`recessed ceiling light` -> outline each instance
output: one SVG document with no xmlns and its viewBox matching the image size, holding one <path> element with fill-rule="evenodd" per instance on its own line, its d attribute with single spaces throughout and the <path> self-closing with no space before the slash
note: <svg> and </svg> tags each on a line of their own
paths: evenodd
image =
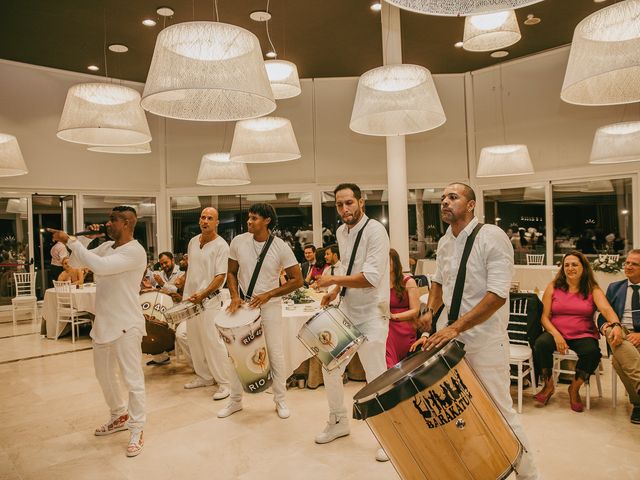
<svg viewBox="0 0 640 480">
<path fill-rule="evenodd" d="M 381 2 L 376 2 L 372 4 L 371 3 L 370 9 L 375 12 L 377 12 L 381 11 L 382 7 Z"/>
<path fill-rule="evenodd" d="M 93 71 L 98 71 L 99 69 L 99 67 L 95 65 L 90 65 L 86 68 L 88 68 L 88 70 Z"/>
<path fill-rule="evenodd" d="M 462 48 L 464 44 L 462 41 L 459 41 L 454 44 L 454 47 L 458 48 Z"/>
<path fill-rule="evenodd" d="M 538 24 L 541 22 L 541 19 L 537 17 L 536 17 L 532 14 L 528 14 L 527 17 L 527 19 L 523 22 L 525 25 L 530 26 Z"/>
<path fill-rule="evenodd" d="M 156 21 L 152 19 L 144 19 L 142 22 L 143 25 L 150 27 L 156 26 Z"/>
<path fill-rule="evenodd" d="M 266 57 L 271 58 L 275 58 L 277 57 L 277 53 L 273 51 L 268 51 L 265 55 Z"/>
<path fill-rule="evenodd" d="M 168 7 L 159 7 L 156 11 L 158 15 L 165 17 L 169 17 L 173 16 L 175 12 L 172 8 Z"/>
<path fill-rule="evenodd" d="M 117 53 L 125 53 L 129 50 L 127 46 L 122 44 L 112 44 L 107 48 L 111 51 Z"/>
<path fill-rule="evenodd" d="M 494 58 L 501 58 L 505 57 L 509 55 L 509 52 L 503 50 L 499 50 L 491 53 L 490 56 Z"/>
<path fill-rule="evenodd" d="M 259 11 L 254 11 L 250 13 L 250 19 L 257 22 L 264 22 L 270 20 L 272 16 L 271 15 L 270 13 L 266 11 L 258 10 Z"/>
</svg>

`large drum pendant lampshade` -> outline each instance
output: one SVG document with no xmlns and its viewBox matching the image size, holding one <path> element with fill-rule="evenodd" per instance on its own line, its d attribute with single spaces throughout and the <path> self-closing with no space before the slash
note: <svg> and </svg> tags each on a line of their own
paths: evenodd
<svg viewBox="0 0 640 480">
<path fill-rule="evenodd" d="M 142 99 L 142 107 L 155 114 L 172 118 L 203 121 L 230 121 L 258 117 L 272 112 L 277 107 L 265 68 L 258 39 L 253 33 L 237 26 L 216 22 L 186 22 L 167 27 L 158 34 L 155 48 Z"/>
<path fill-rule="evenodd" d="M 640 161 L 640 121 L 635 121 L 631 122 L 625 122 L 608 125 L 601 127 L 596 131 L 589 163 L 594 164 L 599 164 L 622 163 L 634 161 Z"/>
<path fill-rule="evenodd" d="M 361 134 L 377 136 L 388 136 L 412 134 L 433 129 L 443 124 L 446 118 L 430 72 L 422 66 L 402 64 L 375 68 L 363 74 L 359 80 L 350 123 L 351 130 Z"/>
<path fill-rule="evenodd" d="M 15 176 L 27 174 L 28 170 L 24 160 L 16 137 L 12 135 L 0 133 L 0 177 L 9 176 Z"/>
<path fill-rule="evenodd" d="M 72 86 L 68 91 L 66 100 L 59 123 L 57 135 L 61 140 L 95 146 L 118 146 L 143 144 L 152 140 L 144 111 L 140 106 L 140 94 L 134 89 L 120 85 L 105 83 L 85 83 Z"/>
<path fill-rule="evenodd" d="M 446 16 L 462 16 L 487 13 L 500 10 L 515 9 L 543 1 L 541 0 L 385 0 L 386 2 L 406 10 L 424 14 Z"/>
<path fill-rule="evenodd" d="M 482 148 L 480 156 L 476 177 L 492 177 L 531 174 L 534 172 L 527 146 L 525 145 L 498 145 Z"/>
<path fill-rule="evenodd" d="M 625 0 L 597 11 L 580 22 L 575 29 L 563 86 L 561 92 L 561 98 L 566 102 L 579 105 L 609 105 L 630 103 L 640 101 L 640 0 Z"/>
<path fill-rule="evenodd" d="M 89 151 L 102 153 L 121 154 L 144 154 L 151 153 L 151 147 L 149 143 L 144 144 L 128 146 L 90 146 L 86 149 Z"/>
<path fill-rule="evenodd" d="M 247 167 L 245 163 L 235 162 L 230 160 L 230 156 L 228 152 L 206 153 L 202 158 L 196 183 L 199 185 L 214 186 L 233 186 L 246 185 L 251 183 Z"/>
<path fill-rule="evenodd" d="M 275 99 L 285 99 L 295 97 L 301 93 L 300 82 L 296 65 L 291 62 L 283 60 L 269 60 L 264 62 L 265 66 Z"/>
<path fill-rule="evenodd" d="M 465 18 L 463 45 L 464 50 L 481 52 L 497 50 L 505 48 L 517 42 L 521 39 L 521 35 L 514 9 L 485 14 L 469 16 Z"/>
<path fill-rule="evenodd" d="M 258 119 L 244 120 L 236 123 L 230 154 L 231 160 L 246 163 L 257 163 L 280 162 L 294 160 L 301 157 L 300 152 L 290 120 L 278 117 L 263 117 Z"/>
</svg>

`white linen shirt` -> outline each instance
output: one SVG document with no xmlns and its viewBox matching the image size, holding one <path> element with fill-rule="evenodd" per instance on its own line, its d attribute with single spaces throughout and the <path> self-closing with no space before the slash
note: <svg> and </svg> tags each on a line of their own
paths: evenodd
<svg viewBox="0 0 640 480">
<path fill-rule="evenodd" d="M 281 269 L 286 269 L 298 264 L 297 260 L 288 244 L 278 237 L 275 237 L 265 257 L 252 294 L 261 294 L 279 287 L 279 278 Z M 246 294 L 260 253 L 265 243 L 255 241 L 252 233 L 247 232 L 233 238 L 230 245 L 229 258 L 238 262 L 239 267 L 237 276 L 240 290 Z M 273 297 L 268 303 L 281 302 L 280 298 Z"/>
<path fill-rule="evenodd" d="M 497 226 L 486 223 L 478 232 L 467 262 L 467 270 L 460 310 L 460 317 L 472 309 L 490 292 L 508 300 L 506 303 L 485 321 L 460 334 L 458 339 L 465 343 L 467 352 L 479 351 L 483 346 L 502 341 L 508 341 L 506 332 L 509 316 L 508 298 L 513 272 L 513 247 L 505 232 Z M 478 223 L 478 219 L 474 218 L 456 238 L 449 227 L 438 243 L 436 263 L 437 267 L 433 280 L 441 285 L 443 290 L 443 300 L 448 311 L 450 309 L 457 275 L 466 240 Z"/>
<path fill-rule="evenodd" d="M 212 281 L 215 276 L 222 274 L 226 275 L 228 267 L 229 246 L 225 240 L 220 235 L 200 248 L 201 234 L 192 238 L 188 245 L 188 256 L 189 264 L 182 298 L 186 299 L 196 293 L 205 289 Z"/>
<path fill-rule="evenodd" d="M 361 240 L 356 253 L 351 275 L 362 273 L 372 287 L 362 288 L 347 288 L 346 294 L 340 304 L 340 308 L 355 325 L 372 320 L 388 321 L 389 315 L 389 291 L 390 287 L 389 270 L 389 237 L 383 225 L 372 218 L 363 232 Z M 357 233 L 364 227 L 368 217 L 364 215 L 350 231 L 344 223 L 337 230 L 336 235 L 342 258 L 347 266 L 349 265 Z"/>
<path fill-rule="evenodd" d="M 342 276 L 346 275 L 347 267 L 339 260 L 333 265 L 329 265 L 329 268 L 327 268 L 322 272 L 322 276 Z M 331 271 L 333 268 L 333 274 Z"/>
<path fill-rule="evenodd" d="M 146 267 L 147 259 L 145 250 L 137 240 L 132 240 L 125 244 L 113 249 L 114 241 L 108 241 L 89 251 L 78 239 L 71 239 L 67 244 L 72 251 L 70 262 L 71 266 L 77 268 L 87 267 L 93 272 L 96 286 L 95 317 L 93 327 L 90 333 L 91 338 L 98 344 L 108 343 L 117 339 L 133 327 L 138 330 L 146 336 L 145 323 L 139 298 L 140 281 Z"/>
<path fill-rule="evenodd" d="M 180 270 L 178 265 L 174 264 L 171 274 L 167 276 L 166 272 L 162 268 L 159 273 L 164 283 L 162 289 L 172 293 L 177 293 L 178 289 L 174 283 L 185 273 Z"/>
</svg>

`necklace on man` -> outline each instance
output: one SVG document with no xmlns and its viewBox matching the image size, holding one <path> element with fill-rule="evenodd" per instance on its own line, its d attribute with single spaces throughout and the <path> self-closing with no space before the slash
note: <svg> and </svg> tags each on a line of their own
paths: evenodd
<svg viewBox="0 0 640 480">
<path fill-rule="evenodd" d="M 262 247 L 259 247 L 258 249 L 257 244 L 258 246 L 260 242 L 258 242 L 254 239 L 256 238 L 252 238 L 253 242 L 253 248 L 257 259 L 259 258 Z M 264 243 L 263 241 L 262 243 Z"/>
</svg>

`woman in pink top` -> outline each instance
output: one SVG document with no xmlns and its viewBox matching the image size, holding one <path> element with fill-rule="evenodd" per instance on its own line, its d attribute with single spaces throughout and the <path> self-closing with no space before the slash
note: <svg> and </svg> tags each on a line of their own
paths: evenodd
<svg viewBox="0 0 640 480">
<path fill-rule="evenodd" d="M 390 249 L 390 308 L 391 314 L 386 345 L 386 358 L 387 368 L 390 368 L 407 356 L 410 346 L 416 341 L 416 329 L 412 322 L 417 318 L 419 307 L 418 289 L 415 280 L 409 276 L 403 276 L 401 262 L 397 251 Z"/>
<path fill-rule="evenodd" d="M 598 342 L 599 336 L 594 320 L 595 310 L 600 311 L 609 322 L 618 321 L 616 314 L 608 302 L 604 294 L 595 281 L 589 261 L 581 252 L 573 251 L 563 257 L 562 266 L 555 278 L 546 288 L 543 297 L 543 310 L 541 321 L 545 331 L 537 338 L 534 349 L 537 362 L 541 369 L 545 387 L 534 397 L 539 403 L 546 405 L 554 392 L 554 385 L 552 377 L 553 356 L 554 350 L 564 355 L 570 349 L 577 353 L 578 359 L 575 370 L 575 377 L 569 387 L 570 406 L 573 411 L 582 412 L 584 408 L 579 393 L 580 386 L 596 371 L 601 355 Z"/>
</svg>

